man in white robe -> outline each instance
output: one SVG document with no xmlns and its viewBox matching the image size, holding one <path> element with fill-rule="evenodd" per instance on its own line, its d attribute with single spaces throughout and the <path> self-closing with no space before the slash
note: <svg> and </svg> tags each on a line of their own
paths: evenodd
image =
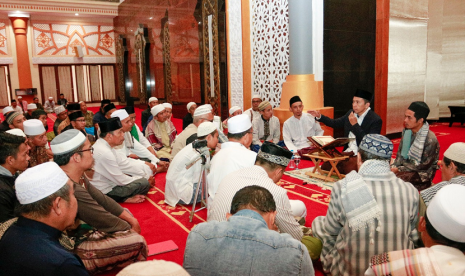
<svg viewBox="0 0 465 276">
<path fill-rule="evenodd" d="M 252 107 L 244 111 L 243 114 L 247 114 L 250 118 L 251 123 L 255 118 L 261 117 L 260 116 L 260 112 L 258 108 L 259 105 L 262 101 L 261 96 L 257 94 L 253 94 L 255 95 L 252 95 Z"/>
<path fill-rule="evenodd" d="M 218 132 L 216 126 L 211 122 L 204 122 L 199 125 L 197 132 L 197 142 L 191 143 L 182 149 L 175 157 L 172 161 L 166 176 L 165 197 L 165 202 L 174 208 L 179 201 L 182 204 L 192 204 L 195 197 L 195 192 L 199 183 L 198 183 L 201 172 L 201 159 L 188 168 L 186 168 L 187 165 L 198 157 L 200 157 L 200 152 L 193 148 L 193 144 L 202 141 L 206 141 L 207 143 L 205 148 L 198 150 L 214 150 L 218 142 Z M 203 152 L 209 160 L 209 153 Z"/>
<path fill-rule="evenodd" d="M 137 176 L 131 176 L 125 173 L 120 167 L 121 157 L 114 148 L 124 143 L 124 133 L 121 122 L 119 118 L 112 118 L 98 124 L 101 131 L 100 137 L 93 146 L 94 152 L 93 156 L 95 161 L 94 169 L 94 173 L 90 182 L 97 188 L 105 194 L 119 202 L 134 203 L 138 203 L 145 200 L 145 195 L 154 183 L 153 175 L 148 178 Z"/>
<path fill-rule="evenodd" d="M 252 127 L 249 116 L 242 114 L 228 120 L 228 137 L 229 141 L 222 144 L 221 149 L 213 158 L 211 162 L 210 174 L 208 176 L 208 184 L 209 204 L 213 201 L 218 187 L 223 179 L 229 174 L 242 168 L 251 167 L 255 164 L 256 156 L 257 154 L 249 149 L 252 141 Z"/>
<path fill-rule="evenodd" d="M 299 96 L 295 96 L 290 99 L 290 106 L 289 110 L 293 113 L 293 116 L 286 120 L 283 125 L 283 136 L 284 142 L 287 148 L 292 151 L 297 152 L 297 151 L 311 146 L 309 142 L 307 137 L 316 136 L 322 136 L 324 132 L 321 127 L 318 121 L 316 121 L 314 117 L 307 113 L 303 113 L 304 106 Z"/>
</svg>

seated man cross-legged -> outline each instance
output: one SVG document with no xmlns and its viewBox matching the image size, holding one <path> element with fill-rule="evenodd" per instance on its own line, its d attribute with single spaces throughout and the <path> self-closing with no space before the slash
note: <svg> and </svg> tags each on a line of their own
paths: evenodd
<svg viewBox="0 0 465 276">
<path fill-rule="evenodd" d="M 145 200 L 145 196 L 149 190 L 151 185 L 154 185 L 153 175 L 149 179 L 139 176 L 130 176 L 124 173 L 122 169 L 119 165 L 120 160 L 115 148 L 121 145 L 124 141 L 124 133 L 121 122 L 119 118 L 111 118 L 98 124 L 101 131 L 99 138 L 93 147 L 95 164 L 94 169 L 95 171 L 90 182 L 101 191 L 118 202 L 137 203 L 141 202 Z"/>
<path fill-rule="evenodd" d="M 68 229 L 67 234 L 75 239 L 76 243 L 73 251 L 80 257 L 88 271 L 92 274 L 109 270 L 115 267 L 125 266 L 135 261 L 145 261 L 147 257 L 147 246 L 144 238 L 140 234 L 141 229 L 138 220 L 112 199 L 93 186 L 84 173 L 93 167 L 94 163 L 91 143 L 82 132 L 72 129 L 63 132 L 51 141 L 51 147 L 54 154 L 54 160 L 67 175 L 74 184 L 74 194 L 78 203 L 77 220 L 74 226 Z"/>
<path fill-rule="evenodd" d="M 188 237 L 184 257 L 183 267 L 193 276 L 200 275 L 266 275 L 270 276 L 277 275 L 300 275 L 311 276 L 315 273 L 307 249 L 301 242 L 293 239 L 289 234 L 279 234 L 275 223 L 279 206 L 275 203 L 274 196 L 265 188 L 260 186 L 252 185 L 240 189 L 231 194 L 232 199 L 226 211 L 225 218 L 222 222 L 214 221 L 199 224 L 193 228 Z"/>
<path fill-rule="evenodd" d="M 194 203 L 195 193 L 198 185 L 199 177 L 201 173 L 201 160 L 199 160 L 189 168 L 185 168 L 189 162 L 200 156 L 198 151 L 193 148 L 193 143 L 190 143 L 181 150 L 173 159 L 166 175 L 165 198 L 165 202 L 174 208 L 178 202 L 182 204 L 190 204 Z M 204 141 L 208 142 L 203 150 L 213 150 L 216 148 L 218 141 L 218 132 L 214 123 L 210 122 L 202 122 L 197 129 L 197 142 Z M 200 200 L 200 195 L 197 199 Z M 207 153 L 207 159 L 209 156 Z"/>
<path fill-rule="evenodd" d="M 253 139 L 251 147 L 252 151 L 258 152 L 260 148 L 264 141 L 271 142 L 283 147 L 285 142 L 279 140 L 281 135 L 279 119 L 273 115 L 273 108 L 269 101 L 262 101 L 259 105 L 259 109 L 261 116 L 254 118 L 252 123 L 253 131 Z"/>
<path fill-rule="evenodd" d="M 343 179 L 335 183 L 331 192 L 331 198 L 326 216 L 320 216 L 315 219 L 312 224 L 313 235 L 323 242 L 321 257 L 324 272 L 333 275 L 363 275 L 372 256 L 391 250 L 412 249 L 418 240 L 418 234 L 416 228 L 418 221 L 418 204 L 419 198 L 418 191 L 410 184 L 398 178 L 391 172 L 389 164 L 392 155 L 393 145 L 389 139 L 379 134 L 368 134 L 361 141 L 357 158 L 358 172 L 352 171 Z"/>
</svg>

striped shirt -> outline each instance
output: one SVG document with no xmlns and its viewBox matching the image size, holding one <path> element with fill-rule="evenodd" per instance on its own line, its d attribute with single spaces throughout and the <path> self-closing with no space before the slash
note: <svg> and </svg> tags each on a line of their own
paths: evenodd
<svg viewBox="0 0 465 276">
<path fill-rule="evenodd" d="M 448 181 L 443 181 L 431 187 L 420 192 L 420 195 L 427 207 L 429 203 L 439 190 L 445 186 L 449 185 L 450 184 L 457 184 L 465 186 L 465 177 L 464 175 L 460 175 L 453 178 Z"/>
<path fill-rule="evenodd" d="M 275 220 L 277 226 L 282 233 L 287 233 L 297 240 L 301 240 L 303 236 L 300 225 L 296 221 L 291 212 L 291 207 L 289 199 L 287 195 L 287 191 L 273 182 L 269 177 L 266 171 L 261 166 L 254 165 L 253 167 L 241 169 L 228 175 L 221 183 L 218 189 L 213 202 L 208 208 L 208 221 L 226 221 L 226 214 L 230 212 L 232 200 L 237 191 L 245 187 L 255 185 L 263 187 L 270 191 L 275 201 L 277 214 Z"/>
<path fill-rule="evenodd" d="M 385 172 L 359 173 L 363 178 L 382 212 L 380 220 L 375 220 L 375 226 L 362 229 L 358 231 L 352 231 L 348 223 L 346 212 L 342 203 L 341 180 L 334 184 L 331 194 L 331 199 L 326 216 L 317 217 L 312 224 L 313 235 L 323 241 L 321 257 L 324 271 L 333 275 L 363 275 L 369 263 L 372 256 L 386 252 L 407 249 L 413 249 L 415 243 L 419 238 L 416 228 L 418 221 L 418 207 L 419 197 L 418 192 L 414 186 L 396 177 L 389 169 L 387 162 Z M 369 243 L 372 238 L 373 243 Z"/>
</svg>

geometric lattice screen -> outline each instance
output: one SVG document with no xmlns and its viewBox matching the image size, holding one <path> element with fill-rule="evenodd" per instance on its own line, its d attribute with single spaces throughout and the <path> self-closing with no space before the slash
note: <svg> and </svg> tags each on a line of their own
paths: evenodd
<svg viewBox="0 0 465 276">
<path fill-rule="evenodd" d="M 252 82 L 253 94 L 260 94 L 263 100 L 267 100 L 275 107 L 280 105 L 282 86 L 289 71 L 289 33 L 288 28 L 289 24 L 288 15 L 288 0 L 277 0 L 271 1 L 251 0 L 251 22 L 252 52 Z"/>
<path fill-rule="evenodd" d="M 75 53 L 74 46 L 81 46 L 85 56 L 115 56 L 114 34 L 114 30 L 113 26 L 101 25 L 94 25 L 62 24 L 51 24 L 35 23 L 33 26 L 33 34 L 34 52 L 35 56 L 74 56 Z"/>
</svg>

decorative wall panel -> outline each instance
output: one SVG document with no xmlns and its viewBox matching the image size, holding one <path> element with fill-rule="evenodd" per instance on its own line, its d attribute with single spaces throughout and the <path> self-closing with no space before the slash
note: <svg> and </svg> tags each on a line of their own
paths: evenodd
<svg viewBox="0 0 465 276">
<path fill-rule="evenodd" d="M 219 53 L 218 30 L 218 4 L 217 0 L 202 0 L 202 14 L 203 34 L 204 66 L 204 82 L 205 88 L 204 90 L 206 102 L 211 104 L 213 108 L 213 112 L 216 114 L 221 114 L 220 91 Z M 209 15 L 212 15 L 211 20 L 211 32 L 212 42 L 209 46 L 209 28 L 208 30 Z M 211 92 L 212 88 L 214 90 L 214 94 L 212 98 Z M 212 54 L 210 58 L 210 51 L 212 51 Z M 213 67 L 209 65 L 213 63 Z M 211 58 L 214 61 L 211 63 Z"/>
<path fill-rule="evenodd" d="M 97 25 L 57 24 L 33 23 L 33 32 L 34 56 L 75 56 L 75 51 L 74 46 L 81 46 L 85 56 L 97 56 L 108 57 L 115 56 L 115 43 L 113 26 Z"/>
<path fill-rule="evenodd" d="M 268 100 L 275 107 L 279 107 L 282 90 L 282 86 L 289 71 L 289 50 L 288 27 L 288 0 L 279 0 L 269 1 L 251 0 L 251 24 L 252 58 L 252 84 L 253 94 L 260 94 L 262 98 Z"/>
<path fill-rule="evenodd" d="M 8 38 L 7 29 L 8 25 L 7 21 L 1 21 L 0 19 L 0 57 L 9 56 L 10 56 Z"/>
<path fill-rule="evenodd" d="M 229 34 L 228 32 L 229 40 L 229 72 L 229 76 L 231 88 L 230 91 L 230 106 L 240 106 L 243 110 L 243 79 L 242 46 L 242 32 L 241 0 L 228 0 L 228 14 Z"/>
</svg>

